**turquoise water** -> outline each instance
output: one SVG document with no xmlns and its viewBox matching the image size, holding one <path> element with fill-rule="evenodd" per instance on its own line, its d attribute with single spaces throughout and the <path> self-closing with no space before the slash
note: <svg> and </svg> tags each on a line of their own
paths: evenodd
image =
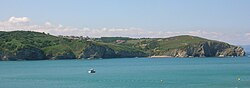
<svg viewBox="0 0 250 88">
<path fill-rule="evenodd" d="M 94 60 L 52 60 L 30 61 L 0 61 L 0 88 L 250 88 L 250 58 L 244 57 L 239 57 L 237 58 L 171 58 L 161 59 L 139 58 L 108 59 Z M 89 68 L 94 68 L 98 72 L 95 74 L 88 74 L 87 72 Z"/>
</svg>

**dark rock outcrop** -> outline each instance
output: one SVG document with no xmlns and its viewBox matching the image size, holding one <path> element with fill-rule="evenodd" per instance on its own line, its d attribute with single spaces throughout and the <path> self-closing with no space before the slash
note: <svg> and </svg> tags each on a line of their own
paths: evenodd
<svg viewBox="0 0 250 88">
<path fill-rule="evenodd" d="M 94 45 L 90 45 L 86 48 L 85 48 L 84 52 L 82 54 L 81 58 L 112 58 L 116 57 L 115 51 L 110 48 L 104 46 Z"/>
<path fill-rule="evenodd" d="M 25 48 L 17 50 L 15 53 L 5 53 L 0 51 L 0 60 L 43 60 L 45 59 L 45 55 L 44 55 L 43 51 L 37 48 Z"/>
<path fill-rule="evenodd" d="M 0 61 L 3 60 L 4 60 L 4 54 L 1 50 L 0 52 Z"/>
<path fill-rule="evenodd" d="M 16 59 L 25 60 L 44 60 L 45 58 L 45 56 L 42 50 L 35 48 L 26 48 L 28 49 L 24 48 L 26 49 L 21 49 L 16 52 L 16 56 L 15 57 Z"/>
<path fill-rule="evenodd" d="M 7 54 L 0 51 L 0 60 L 5 60 L 3 61 L 8 60 L 49 60 L 47 59 L 51 60 L 66 59 L 76 59 L 76 57 L 74 53 L 72 52 L 64 52 L 63 54 L 57 55 L 45 55 L 43 51 L 39 49 L 35 48 L 23 48 L 25 49 L 21 49 L 14 53 L 10 54 L 11 53 Z"/>
</svg>

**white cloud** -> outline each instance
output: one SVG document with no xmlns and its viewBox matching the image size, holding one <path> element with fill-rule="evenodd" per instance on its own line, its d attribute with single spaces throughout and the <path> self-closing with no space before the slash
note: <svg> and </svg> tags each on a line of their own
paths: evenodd
<svg viewBox="0 0 250 88">
<path fill-rule="evenodd" d="M 49 22 L 45 22 L 46 27 L 47 26 L 51 26 L 52 24 Z"/>
<path fill-rule="evenodd" d="M 245 35 L 250 37 L 250 33 L 246 33 Z"/>
<path fill-rule="evenodd" d="M 163 38 L 180 35 L 189 35 L 198 36 L 210 39 L 218 40 L 228 42 L 234 44 L 241 45 L 246 44 L 250 44 L 250 33 L 242 34 L 243 35 L 231 34 L 227 34 L 215 32 L 204 31 L 200 30 L 188 31 L 180 31 L 182 32 L 176 31 L 153 31 L 137 28 L 78 28 L 74 27 L 64 26 L 60 24 L 52 24 L 49 22 L 45 22 L 44 25 L 36 25 L 31 23 L 31 19 L 30 19 L 26 17 L 18 17 L 20 18 L 13 17 L 9 17 L 11 18 L 7 21 L 0 21 L 0 31 L 13 31 L 18 30 L 31 31 L 44 32 L 49 33 L 55 35 L 67 35 L 86 36 L 94 37 L 111 36 L 121 36 L 139 38 L 145 37 L 154 38 Z"/>
<path fill-rule="evenodd" d="M 16 17 L 12 16 L 14 17 L 10 17 L 8 21 L 8 22 L 13 23 L 27 23 L 31 21 L 29 18 L 25 17 L 18 17 L 20 18 Z"/>
</svg>

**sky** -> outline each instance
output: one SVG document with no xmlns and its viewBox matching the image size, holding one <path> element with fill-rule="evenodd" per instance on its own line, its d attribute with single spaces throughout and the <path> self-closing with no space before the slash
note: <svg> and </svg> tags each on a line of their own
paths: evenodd
<svg viewBox="0 0 250 88">
<path fill-rule="evenodd" d="M 140 38 L 143 37 L 163 37 L 161 38 L 180 35 L 189 35 L 198 36 L 210 39 L 226 42 L 237 45 L 250 45 L 250 0 L 0 0 L 0 31 L 4 31 L 25 30 L 43 32 L 49 33 L 55 35 L 71 35 L 95 37 L 108 36 L 120 36 Z"/>
</svg>

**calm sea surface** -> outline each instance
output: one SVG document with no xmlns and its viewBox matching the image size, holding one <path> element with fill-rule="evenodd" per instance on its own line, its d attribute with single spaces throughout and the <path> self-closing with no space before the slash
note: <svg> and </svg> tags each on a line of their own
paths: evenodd
<svg viewBox="0 0 250 88">
<path fill-rule="evenodd" d="M 92 60 L 52 60 L 30 61 L 0 61 L 0 88 L 250 88 L 250 58 L 246 57 L 238 57 L 236 58 L 171 58 L 161 59 L 139 58 L 108 59 Z M 89 68 L 93 68 L 98 72 L 94 74 L 87 73 Z"/>
</svg>

